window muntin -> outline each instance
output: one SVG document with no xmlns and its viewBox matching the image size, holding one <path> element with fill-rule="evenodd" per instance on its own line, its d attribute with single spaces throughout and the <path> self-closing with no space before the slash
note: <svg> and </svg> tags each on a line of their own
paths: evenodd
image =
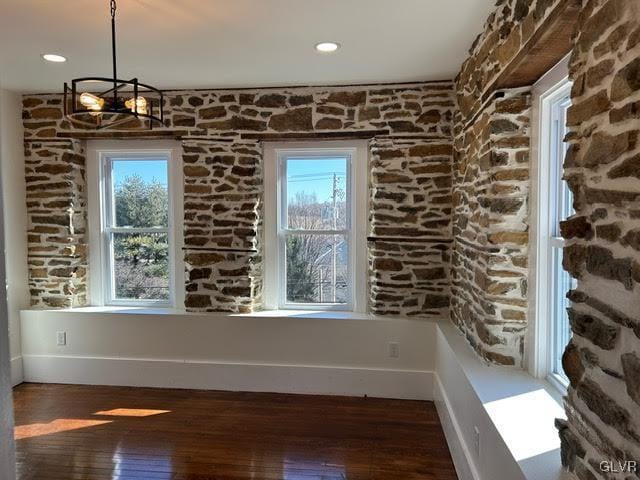
<svg viewBox="0 0 640 480">
<path fill-rule="evenodd" d="M 117 305 L 173 305 L 173 278 L 172 225 L 169 168 L 170 153 L 117 152 L 113 154 L 101 153 L 103 180 L 102 217 L 103 284 L 105 304 Z"/>
<path fill-rule="evenodd" d="M 351 177 L 352 151 L 331 153 L 309 152 L 304 154 L 281 152 L 278 158 L 279 178 L 279 214 L 277 234 L 279 257 L 279 308 L 314 308 L 348 310 L 352 308 L 352 264 Z"/>
<path fill-rule="evenodd" d="M 560 223 L 570 217 L 573 213 L 573 198 L 567 183 L 563 178 L 563 166 L 567 148 L 564 139 L 567 133 L 567 111 L 571 103 L 570 93 L 564 93 L 553 100 L 550 104 L 550 133 L 549 170 L 551 174 L 549 178 L 549 190 L 552 200 L 549 204 L 548 218 L 550 235 L 548 241 L 551 262 L 549 279 L 550 291 L 549 295 L 550 341 L 550 374 L 554 376 L 563 384 L 568 384 L 568 380 L 562 366 L 562 355 L 571 337 L 571 330 L 567 310 L 569 302 L 565 294 L 574 287 L 575 282 L 562 266 L 562 259 L 564 243 L 560 231 Z"/>
</svg>

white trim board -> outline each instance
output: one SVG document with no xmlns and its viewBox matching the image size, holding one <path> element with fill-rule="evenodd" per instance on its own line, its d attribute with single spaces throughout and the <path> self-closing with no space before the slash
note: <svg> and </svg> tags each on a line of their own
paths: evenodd
<svg viewBox="0 0 640 480">
<path fill-rule="evenodd" d="M 262 364 L 251 364 L 185 360 L 36 355 L 24 355 L 24 380 L 29 382 L 171 388 L 200 389 L 238 391 L 360 396 L 417 400 L 433 400 L 433 371 L 407 370 Z"/>
<path fill-rule="evenodd" d="M 451 405 L 449 399 L 437 373 L 434 373 L 434 402 L 441 424 L 454 464 L 459 480 L 481 480 L 472 456 L 463 434 L 462 430 Z"/>
<path fill-rule="evenodd" d="M 20 384 L 24 381 L 23 368 L 23 360 L 22 356 L 18 356 L 11 358 L 10 362 L 11 376 L 11 383 L 13 387 Z"/>
</svg>

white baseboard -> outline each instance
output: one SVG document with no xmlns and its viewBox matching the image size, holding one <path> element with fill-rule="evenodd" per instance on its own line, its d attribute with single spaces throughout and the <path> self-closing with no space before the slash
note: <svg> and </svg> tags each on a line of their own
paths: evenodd
<svg viewBox="0 0 640 480">
<path fill-rule="evenodd" d="M 480 480 L 480 477 L 475 466 L 471 453 L 463 435 L 455 414 L 451 407 L 448 397 L 437 373 L 434 373 L 433 385 L 434 387 L 434 401 L 454 464 L 459 480 Z"/>
<path fill-rule="evenodd" d="M 433 371 L 334 367 L 206 362 L 163 359 L 149 359 L 32 355 L 23 355 L 24 380 L 30 382 L 174 388 L 203 389 L 237 391 L 363 396 L 404 399 L 433 400 Z"/>
<path fill-rule="evenodd" d="M 10 360 L 10 364 L 11 378 L 12 386 L 16 386 L 24 381 L 23 368 L 23 357 L 19 356 L 14 357 Z"/>
</svg>

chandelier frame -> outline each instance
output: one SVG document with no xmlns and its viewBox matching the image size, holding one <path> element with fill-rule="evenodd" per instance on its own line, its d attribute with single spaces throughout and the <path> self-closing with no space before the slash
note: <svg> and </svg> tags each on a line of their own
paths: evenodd
<svg viewBox="0 0 640 480">
<path fill-rule="evenodd" d="M 70 85 L 65 81 L 63 97 L 64 116 L 75 125 L 91 128 L 100 129 L 112 128 L 130 121 L 134 118 L 146 121 L 149 129 L 153 129 L 154 125 L 164 126 L 164 97 L 162 91 L 150 85 L 141 82 L 136 78 L 129 80 L 118 79 L 117 72 L 116 37 L 116 0 L 110 0 L 112 53 L 112 77 L 91 76 L 72 79 Z M 80 84 L 96 84 L 91 86 L 92 91 L 80 90 Z M 151 94 L 151 97 L 141 97 L 143 93 Z"/>
</svg>

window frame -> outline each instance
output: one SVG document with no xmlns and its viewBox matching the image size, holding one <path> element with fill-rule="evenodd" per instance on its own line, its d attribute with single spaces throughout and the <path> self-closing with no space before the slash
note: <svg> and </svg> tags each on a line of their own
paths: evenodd
<svg viewBox="0 0 640 480">
<path fill-rule="evenodd" d="M 90 247 L 90 300 L 92 306 L 117 306 L 173 308 L 184 303 L 184 282 L 179 281 L 184 275 L 184 261 L 178 252 L 182 251 L 183 244 L 182 233 L 182 211 L 182 174 L 180 164 L 179 144 L 175 142 L 158 141 L 89 141 L 88 146 L 87 164 L 88 192 L 88 222 Z M 124 157 L 132 161 L 158 159 L 159 156 L 167 159 L 167 170 L 169 209 L 169 219 L 167 227 L 132 228 L 111 226 L 108 221 L 113 212 L 113 198 L 108 193 L 112 187 L 109 167 L 113 158 Z M 135 233 L 167 233 L 169 245 L 169 300 L 143 300 L 114 298 L 112 254 L 112 233 Z"/>
<path fill-rule="evenodd" d="M 527 360 L 530 373 L 538 378 L 545 379 L 553 386 L 562 393 L 566 392 L 568 381 L 565 375 L 555 372 L 559 327 L 554 320 L 557 316 L 558 308 L 556 287 L 558 283 L 556 265 L 558 252 L 562 250 L 564 242 L 559 233 L 560 210 L 565 206 L 566 198 L 561 198 L 563 165 L 561 160 L 564 156 L 559 129 L 559 114 L 558 103 L 570 95 L 572 85 L 568 77 L 568 56 L 537 82 L 533 89 L 532 163 L 531 220 L 533 244 L 531 250 L 531 260 L 533 283 L 530 300 L 531 317 L 534 321 L 529 340 L 531 347 Z"/>
<path fill-rule="evenodd" d="M 560 233 L 560 222 L 569 216 L 567 203 L 571 201 L 571 197 L 562 179 L 563 167 L 563 162 L 566 150 L 563 142 L 565 127 L 561 122 L 566 122 L 566 114 L 561 113 L 570 95 L 571 84 L 567 83 L 556 92 L 548 99 L 551 123 L 550 128 L 550 146 L 549 159 L 554 175 L 548 178 L 550 206 L 549 204 L 547 244 L 549 262 L 547 275 L 548 301 L 547 305 L 549 321 L 547 360 L 548 364 L 547 379 L 560 388 L 567 388 L 569 382 L 567 377 L 561 370 L 562 366 L 557 363 L 566 344 L 560 339 L 562 327 L 555 320 L 561 316 L 562 303 L 559 299 L 562 294 L 559 272 L 564 275 L 561 257 L 565 242 Z"/>
<path fill-rule="evenodd" d="M 304 310 L 357 312 L 362 313 L 366 311 L 366 219 L 368 215 L 367 164 L 367 143 L 363 141 L 340 142 L 336 141 L 320 141 L 299 143 L 265 143 L 265 277 L 264 300 L 266 308 L 272 310 Z M 285 203 L 282 198 L 286 184 L 286 169 L 282 166 L 288 157 L 306 157 L 313 162 L 313 157 L 322 158 L 343 156 L 347 157 L 347 181 L 349 185 L 346 198 L 348 212 L 346 230 L 295 231 L 282 228 L 286 222 Z M 349 265 L 347 304 L 322 304 L 316 303 L 302 304 L 286 301 L 286 260 L 285 251 L 286 235 L 328 234 L 346 235 L 348 239 Z"/>
</svg>

